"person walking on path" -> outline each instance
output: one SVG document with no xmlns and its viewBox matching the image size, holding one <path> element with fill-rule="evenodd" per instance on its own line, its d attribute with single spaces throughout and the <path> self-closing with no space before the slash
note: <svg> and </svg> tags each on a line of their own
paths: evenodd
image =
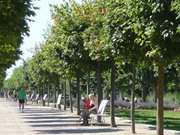
<svg viewBox="0 0 180 135">
<path fill-rule="evenodd" d="M 22 112 L 24 112 L 24 106 L 26 98 L 26 91 L 24 91 L 28 88 L 26 87 L 28 86 L 24 85 L 24 88 L 19 88 L 18 93 L 19 106 L 19 110 Z"/>
</svg>

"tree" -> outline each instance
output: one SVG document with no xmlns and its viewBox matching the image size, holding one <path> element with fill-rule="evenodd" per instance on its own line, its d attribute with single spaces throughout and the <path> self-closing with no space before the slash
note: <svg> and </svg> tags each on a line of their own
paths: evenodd
<svg viewBox="0 0 180 135">
<path fill-rule="evenodd" d="M 81 16 L 80 17 L 79 7 L 76 3 L 72 2 L 70 4 L 66 3 L 65 3 L 59 7 L 54 7 L 53 18 L 55 23 L 54 24 L 52 30 L 53 34 L 52 39 L 52 43 L 57 44 L 57 48 L 56 50 L 58 58 L 63 62 L 62 67 L 64 76 L 72 78 L 72 76 L 76 76 L 77 86 L 77 105 L 78 109 L 77 110 L 77 114 L 80 114 L 80 77 L 84 71 L 89 70 L 91 66 L 92 63 L 88 53 L 89 52 L 84 49 L 84 44 L 82 36 L 82 34 L 87 27 L 89 25 L 84 20 L 80 20 Z"/>
<path fill-rule="evenodd" d="M 85 30 L 83 33 L 84 47 L 88 52 L 90 57 L 94 64 L 93 67 L 95 69 L 96 73 L 97 89 L 98 99 L 98 103 L 99 105 L 103 97 L 102 84 L 102 73 L 112 67 L 114 70 L 114 61 L 112 57 L 113 51 L 112 47 L 109 43 L 108 40 L 107 36 L 108 38 L 107 30 L 105 26 L 106 20 L 106 9 L 105 4 L 107 3 L 100 1 L 84 1 L 81 11 L 84 13 L 81 18 L 87 22 L 88 22 L 89 26 Z M 115 121 L 113 115 L 114 113 L 112 109 L 111 108 L 112 119 L 111 124 L 112 122 L 112 126 L 115 126 Z M 114 83 L 112 83 L 112 90 L 114 90 Z M 101 121 L 100 117 L 98 117 L 98 121 L 100 122 Z M 111 103 L 113 104 L 113 97 L 111 97 L 112 101 Z M 112 78 L 114 81 L 114 76 Z M 114 72 L 114 71 L 115 70 L 111 71 Z"/>
<path fill-rule="evenodd" d="M 113 1 L 109 1 L 108 6 L 109 6 L 108 19 L 108 26 L 107 24 L 109 31 L 109 39 L 115 51 L 115 57 L 117 60 L 118 64 L 123 65 L 121 64 L 125 63 L 127 69 L 124 71 L 129 72 L 128 77 L 129 78 L 128 82 L 129 88 L 131 91 L 131 110 L 132 128 L 132 132 L 135 133 L 135 127 L 134 110 L 134 106 L 135 86 L 135 79 L 136 68 L 140 61 L 140 58 L 142 61 L 142 54 L 140 49 L 135 42 L 136 34 L 130 26 L 130 19 L 127 15 L 126 12 L 125 1 L 117 1 L 111 0 Z M 120 60 L 120 62 L 119 63 L 118 61 Z"/>
<path fill-rule="evenodd" d="M 35 6 L 34 8 L 32 1 L 34 0 L 23 0 L 19 1 L 7 0 L 9 1 L 4 0 L 0 2 L 0 16 L 1 20 L 0 25 L 0 72 L 5 72 L 5 70 L 11 66 L 19 57 L 20 53 L 21 55 L 20 46 L 23 41 L 23 37 L 26 35 L 29 35 L 29 28 L 28 23 L 31 19 L 30 18 L 35 15 L 34 11 L 36 8 Z"/>
<path fill-rule="evenodd" d="M 23 67 L 21 66 L 19 67 L 14 70 L 12 75 L 11 78 L 8 79 L 4 81 L 4 88 L 9 89 L 11 90 L 16 89 L 20 87 L 22 87 L 25 82 L 25 72 Z"/>
<path fill-rule="evenodd" d="M 148 2 L 144 0 L 142 1 L 134 0 L 136 1 L 127 1 L 126 6 L 127 4 L 127 13 L 128 15 L 131 19 L 131 24 L 130 22 L 131 27 L 132 27 L 137 35 L 136 42 L 143 48 L 144 52 L 144 57 L 151 59 L 153 64 L 154 64 L 157 69 L 158 78 L 157 81 L 157 135 L 163 135 L 163 101 L 164 81 L 164 74 L 166 66 L 174 60 L 177 60 L 179 56 L 178 52 L 180 51 L 180 48 L 178 47 L 179 41 L 177 40 L 179 36 L 179 24 L 180 20 L 179 15 L 179 8 L 180 4 L 176 1 L 171 0 L 167 1 L 161 1 L 149 0 Z"/>
</svg>

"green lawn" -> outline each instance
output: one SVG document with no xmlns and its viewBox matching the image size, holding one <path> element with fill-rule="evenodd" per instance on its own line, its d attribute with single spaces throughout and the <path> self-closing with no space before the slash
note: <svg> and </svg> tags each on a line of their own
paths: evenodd
<svg viewBox="0 0 180 135">
<path fill-rule="evenodd" d="M 169 129 L 175 130 L 179 130 L 180 132 L 180 112 L 165 111 L 164 114 L 164 128 Z M 156 119 L 155 114 L 156 116 L 156 111 L 154 110 L 149 110 L 139 109 L 135 111 L 135 116 L 137 124 L 138 123 L 142 123 L 154 125 L 156 124 Z M 125 109 L 117 109 L 116 112 L 116 116 L 120 117 L 129 118 L 130 118 L 130 114 L 129 110 Z"/>
</svg>

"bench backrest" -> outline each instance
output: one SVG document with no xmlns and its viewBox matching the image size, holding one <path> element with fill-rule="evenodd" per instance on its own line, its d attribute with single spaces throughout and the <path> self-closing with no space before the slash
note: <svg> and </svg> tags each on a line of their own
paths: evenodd
<svg viewBox="0 0 180 135">
<path fill-rule="evenodd" d="M 31 100 L 33 100 L 35 98 L 35 94 L 33 93 L 32 92 L 30 99 Z"/>
<path fill-rule="evenodd" d="M 39 94 L 36 94 L 36 96 L 35 101 L 39 100 Z"/>
<path fill-rule="evenodd" d="M 59 105 L 61 101 L 62 94 L 59 94 L 58 97 L 57 101 L 57 105 Z"/>
<path fill-rule="evenodd" d="M 106 106 L 109 100 L 102 100 L 99 106 L 97 113 L 102 115 L 104 112 Z"/>
<path fill-rule="evenodd" d="M 47 94 L 44 94 L 43 100 L 45 101 L 47 98 Z"/>
</svg>

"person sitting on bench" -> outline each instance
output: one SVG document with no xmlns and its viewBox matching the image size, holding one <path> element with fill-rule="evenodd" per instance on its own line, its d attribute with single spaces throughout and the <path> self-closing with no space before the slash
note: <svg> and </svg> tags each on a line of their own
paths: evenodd
<svg viewBox="0 0 180 135">
<path fill-rule="evenodd" d="M 83 106 L 84 110 L 82 111 L 81 115 L 83 119 L 83 121 L 82 125 L 88 125 L 88 119 L 90 114 L 93 113 L 97 113 L 97 105 L 98 107 L 96 97 L 94 94 L 90 94 L 88 99 L 86 98 L 83 99 Z"/>
</svg>

